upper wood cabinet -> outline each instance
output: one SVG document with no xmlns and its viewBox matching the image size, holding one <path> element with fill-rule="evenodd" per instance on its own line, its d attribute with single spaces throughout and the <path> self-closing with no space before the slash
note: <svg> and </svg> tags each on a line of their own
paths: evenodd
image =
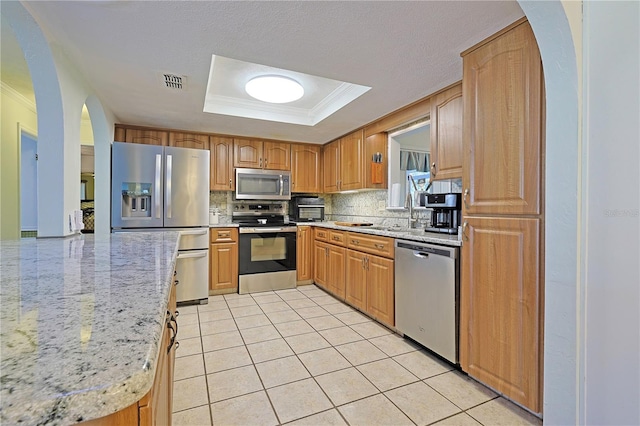
<svg viewBox="0 0 640 426">
<path fill-rule="evenodd" d="M 292 192 L 313 193 L 317 193 L 322 192 L 321 171 L 321 148 L 319 145 L 299 144 L 291 144 L 291 168 Z"/>
<path fill-rule="evenodd" d="M 431 103 L 430 127 L 431 133 L 430 145 L 431 159 L 431 177 L 436 180 L 462 178 L 463 110 L 462 83 L 457 85 L 434 96 Z"/>
<path fill-rule="evenodd" d="M 376 133 L 365 138 L 364 145 L 364 187 L 370 189 L 384 189 L 388 188 L 388 133 Z M 381 153 L 382 163 L 373 163 L 373 156 L 378 153 Z"/>
<path fill-rule="evenodd" d="M 144 144 L 166 146 L 169 144 L 169 135 L 167 131 L 154 130 L 127 128 L 125 128 L 124 142 Z"/>
<path fill-rule="evenodd" d="M 211 157 L 210 164 L 210 190 L 222 190 L 231 191 L 235 189 L 234 185 L 235 179 L 233 163 L 233 139 L 223 137 L 211 136 L 209 141 L 210 153 Z"/>
<path fill-rule="evenodd" d="M 364 161 L 363 138 L 364 132 L 360 130 L 341 138 L 340 155 L 340 170 L 341 174 L 340 181 L 340 191 L 359 189 L 363 187 L 363 165 Z"/>
<path fill-rule="evenodd" d="M 524 22 L 509 31 L 463 55 L 463 93 L 464 115 L 463 137 L 464 143 L 463 168 L 463 207 L 468 214 L 537 214 L 541 213 L 542 137 L 541 128 L 542 112 L 542 69 L 541 60 L 535 38 L 528 22 Z"/>
<path fill-rule="evenodd" d="M 203 134 L 180 133 L 178 132 L 169 132 L 169 146 L 176 147 L 191 148 L 198 149 L 202 149 L 209 150 L 209 135 Z"/>
<path fill-rule="evenodd" d="M 259 168 L 275 170 L 291 170 L 290 143 L 245 139 L 234 139 L 234 166 L 241 168 Z"/>
<path fill-rule="evenodd" d="M 542 295 L 540 271 L 540 220 L 519 218 L 486 218 L 466 217 L 467 224 L 462 247 L 460 341 L 460 363 L 463 370 L 473 377 L 505 394 L 509 398 L 537 412 L 541 412 L 541 347 Z"/>
<path fill-rule="evenodd" d="M 324 146 L 322 150 L 323 176 L 323 193 L 339 192 L 340 170 L 340 148 L 341 142 L 339 139 Z"/>
<path fill-rule="evenodd" d="M 359 130 L 324 146 L 323 153 L 324 191 L 325 193 L 359 189 L 363 189 L 364 167 L 364 155 L 363 130 Z"/>
</svg>

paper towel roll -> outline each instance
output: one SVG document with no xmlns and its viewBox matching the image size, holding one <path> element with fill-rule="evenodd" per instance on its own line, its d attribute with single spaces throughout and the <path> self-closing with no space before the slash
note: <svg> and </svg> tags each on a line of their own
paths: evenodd
<svg viewBox="0 0 640 426">
<path fill-rule="evenodd" d="M 403 205 L 402 195 L 401 190 L 401 184 L 399 183 L 393 183 L 391 189 L 391 206 L 394 207 L 402 207 Z"/>
</svg>

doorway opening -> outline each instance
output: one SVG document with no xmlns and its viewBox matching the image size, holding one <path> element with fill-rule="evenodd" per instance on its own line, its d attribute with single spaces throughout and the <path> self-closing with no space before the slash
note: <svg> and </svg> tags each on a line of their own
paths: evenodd
<svg viewBox="0 0 640 426">
<path fill-rule="evenodd" d="M 38 157 L 37 150 L 37 137 L 35 132 L 27 130 L 19 125 L 20 149 L 20 232 L 21 238 L 26 238 L 37 237 L 38 221 L 38 184 L 37 161 Z"/>
</svg>

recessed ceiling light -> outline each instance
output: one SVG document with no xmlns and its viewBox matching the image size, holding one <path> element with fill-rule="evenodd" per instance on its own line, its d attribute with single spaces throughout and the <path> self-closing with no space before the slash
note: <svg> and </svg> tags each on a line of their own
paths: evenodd
<svg viewBox="0 0 640 426">
<path fill-rule="evenodd" d="M 285 103 L 292 102 L 301 98 L 304 94 L 304 88 L 296 81 L 287 77 L 274 75 L 266 75 L 253 78 L 245 84 L 245 91 L 254 98 L 264 102 L 275 103 Z"/>
</svg>

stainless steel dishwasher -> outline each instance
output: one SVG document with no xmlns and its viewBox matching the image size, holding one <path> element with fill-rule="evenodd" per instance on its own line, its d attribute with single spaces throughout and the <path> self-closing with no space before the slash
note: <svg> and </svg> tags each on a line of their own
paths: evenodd
<svg viewBox="0 0 640 426">
<path fill-rule="evenodd" d="M 395 306 L 397 330 L 454 364 L 458 364 L 459 306 L 459 248 L 442 246 L 411 241 L 395 240 Z"/>
</svg>

